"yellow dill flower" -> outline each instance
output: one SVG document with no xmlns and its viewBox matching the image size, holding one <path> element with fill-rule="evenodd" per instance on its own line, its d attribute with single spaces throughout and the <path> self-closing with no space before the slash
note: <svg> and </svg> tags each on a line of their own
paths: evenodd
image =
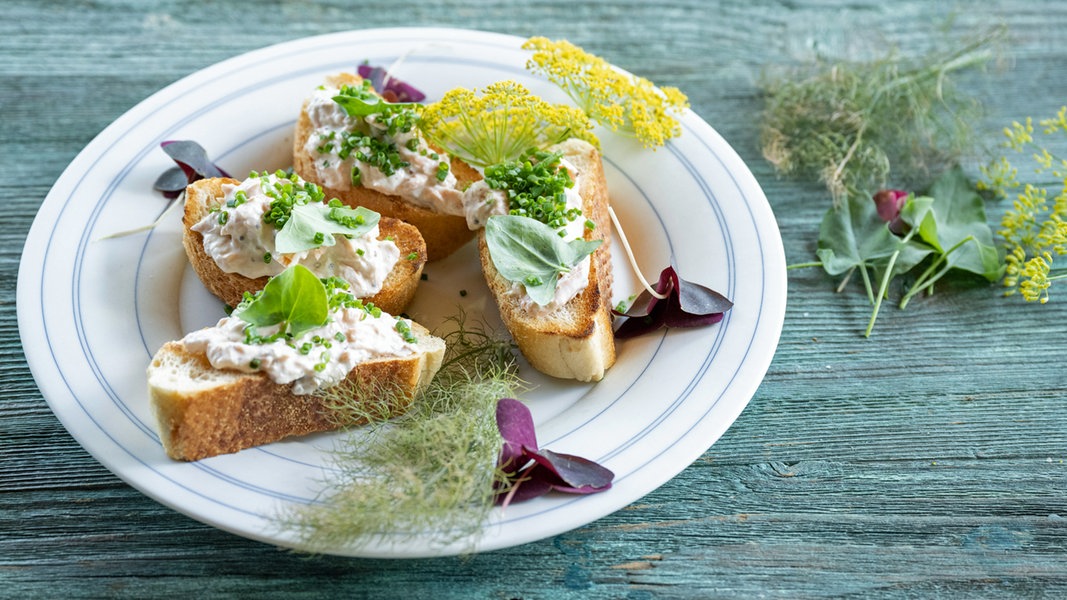
<svg viewBox="0 0 1067 600">
<path fill-rule="evenodd" d="M 490 85 L 480 92 L 463 88 L 450 90 L 440 101 L 426 106 L 421 110 L 419 128 L 428 140 L 470 164 L 483 167 L 518 158 L 530 148 L 542 149 L 572 137 L 580 138 L 598 146 L 598 141 L 592 133 L 593 124 L 582 111 L 563 105 L 551 104 L 532 94 L 523 86 L 513 81 L 502 81 Z"/>
<path fill-rule="evenodd" d="M 1039 153 L 1032 154 L 1032 156 L 1038 167 L 1035 171 L 1039 173 L 1052 168 L 1053 158 L 1052 154 L 1045 148 L 1041 148 Z"/>
<path fill-rule="evenodd" d="M 1017 180 L 1018 170 L 1003 156 L 988 165 L 979 167 L 983 178 L 976 183 L 976 189 L 984 191 L 992 191 L 996 197 L 1006 197 L 1009 190 L 1015 189 L 1021 185 Z"/>
<path fill-rule="evenodd" d="M 1036 246 L 1042 223 L 1047 219 L 1049 213 L 1047 197 L 1047 191 L 1043 188 L 1038 188 L 1030 184 L 1026 184 L 1022 192 L 1017 195 L 1012 207 L 1005 212 L 1001 221 L 1001 230 L 997 232 L 1005 239 L 1009 246 L 1030 249 Z"/>
<path fill-rule="evenodd" d="M 1007 139 L 1003 145 L 1020 153 L 1027 147 L 1035 151 L 1030 155 L 1036 165 L 1034 172 L 1045 177 L 1051 175 L 1062 181 L 1062 188 L 1058 195 L 1049 201 L 1049 188 L 1028 183 L 1023 185 L 1017 179 L 1018 172 L 1004 156 L 981 170 L 984 178 L 980 187 L 1002 197 L 1008 197 L 1009 191 L 1022 187 L 1021 191 L 1015 193 L 1013 204 L 1003 215 L 999 232 L 1006 250 L 1004 285 L 1009 288 L 1008 295 L 1018 292 L 1028 301 L 1048 302 L 1048 290 L 1055 280 L 1067 278 L 1067 274 L 1052 274 L 1056 269 L 1053 257 L 1067 255 L 1067 161 L 1050 152 L 1045 145 L 1034 140 L 1032 118 L 1026 118 L 1025 123 L 1015 122 L 1003 131 Z M 1056 117 L 1039 121 L 1044 135 L 1067 134 L 1067 105 L 1057 112 Z"/>
<path fill-rule="evenodd" d="M 1040 123 L 1043 126 L 1045 134 L 1051 134 L 1060 131 L 1067 131 L 1067 106 L 1062 106 L 1058 112 L 1055 118 L 1041 120 Z"/>
<path fill-rule="evenodd" d="M 1042 304 L 1047 303 L 1049 298 L 1048 290 L 1051 285 L 1050 274 L 1052 263 L 1052 257 L 1049 252 L 1045 252 L 1040 256 L 1036 256 L 1027 261 L 1020 275 L 1023 279 L 1019 284 L 1019 291 L 1025 300 L 1029 302 L 1038 301 Z"/>
<path fill-rule="evenodd" d="M 1024 125 L 1016 121 L 1012 123 L 1012 126 L 1003 130 L 1004 135 L 1008 138 L 1005 143 L 1005 146 L 1017 151 L 1021 151 L 1026 144 L 1033 142 L 1032 135 L 1033 131 L 1032 119 L 1028 117 Z"/>
<path fill-rule="evenodd" d="M 523 43 L 523 49 L 535 51 L 527 63 L 527 69 L 545 76 L 553 83 L 561 87 L 590 118 L 615 131 L 636 137 L 647 147 L 661 146 L 669 139 L 680 135 L 681 128 L 674 115 L 689 106 L 687 97 L 678 88 L 670 87 L 657 88 L 650 80 L 623 73 L 601 58 L 591 54 L 565 40 L 551 41 L 543 37 L 534 37 Z"/>
</svg>

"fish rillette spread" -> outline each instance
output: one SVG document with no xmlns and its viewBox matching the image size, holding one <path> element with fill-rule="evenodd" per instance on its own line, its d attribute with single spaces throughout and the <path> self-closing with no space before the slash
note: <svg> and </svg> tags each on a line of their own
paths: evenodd
<svg viewBox="0 0 1067 600">
<path fill-rule="evenodd" d="M 294 252 L 279 251 L 278 239 L 286 221 L 291 218 L 294 210 L 300 213 L 315 207 L 325 210 L 321 189 L 292 175 L 275 173 L 252 175 L 238 185 L 223 184 L 224 195 L 219 206 L 191 228 L 202 235 L 204 250 L 224 272 L 237 274 L 250 278 L 277 275 L 291 264 L 302 264 L 319 277 L 337 277 L 349 282 L 356 297 L 369 297 L 380 291 L 386 279 L 400 257 L 400 250 L 393 241 L 377 239 L 380 233 L 376 223 L 358 235 L 331 235 L 332 245 L 322 244 Z"/>
</svg>

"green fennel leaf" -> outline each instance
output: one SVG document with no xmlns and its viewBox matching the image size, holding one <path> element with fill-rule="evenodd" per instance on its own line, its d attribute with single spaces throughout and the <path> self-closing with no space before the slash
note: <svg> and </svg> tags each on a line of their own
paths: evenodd
<svg viewBox="0 0 1067 600">
<path fill-rule="evenodd" d="M 359 237 L 370 231 L 380 220 L 380 214 L 365 208 L 332 207 L 319 203 L 308 203 L 293 207 L 291 215 L 277 235 L 275 242 L 277 251 L 286 254 L 308 250 L 321 246 L 331 246 L 335 244 L 334 235 L 338 234 Z M 322 234 L 321 241 L 316 239 L 318 234 Z"/>
<path fill-rule="evenodd" d="M 253 326 L 262 327 L 283 325 L 284 331 L 296 337 L 310 330 L 325 324 L 328 317 L 328 301 L 325 287 L 321 280 L 304 266 L 296 264 L 269 280 L 263 290 L 255 295 L 252 301 L 240 305 L 232 314 Z"/>
<path fill-rule="evenodd" d="M 511 282 L 523 284 L 530 298 L 540 305 L 547 305 L 554 297 L 558 279 L 561 274 L 567 272 L 599 247 L 602 241 L 577 239 L 567 242 L 560 237 L 556 230 L 532 218 L 512 215 L 499 215 L 488 218 L 485 228 L 486 241 L 492 261 L 501 276 Z"/>
</svg>

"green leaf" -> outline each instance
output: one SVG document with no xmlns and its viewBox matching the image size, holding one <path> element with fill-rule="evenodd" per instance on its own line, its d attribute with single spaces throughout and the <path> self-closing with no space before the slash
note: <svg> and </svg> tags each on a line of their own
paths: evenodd
<svg viewBox="0 0 1067 600">
<path fill-rule="evenodd" d="M 349 95 L 344 95 L 338 94 L 331 99 L 343 108 L 349 116 L 358 117 L 364 117 L 373 114 L 384 112 L 391 107 L 413 107 L 417 103 L 388 103 L 383 100 L 370 101 Z"/>
<path fill-rule="evenodd" d="M 893 269 L 897 273 L 902 273 L 914 266 L 929 254 L 929 249 L 905 243 L 891 232 L 883 221 L 878 217 L 874 203 L 868 199 L 853 195 L 839 205 L 828 210 L 821 224 L 817 253 L 826 272 L 831 275 L 839 275 L 857 267 L 873 267 L 885 264 L 890 256 L 901 250 Z"/>
<path fill-rule="evenodd" d="M 499 215 L 488 218 L 485 227 L 486 241 L 492 261 L 498 272 L 509 281 L 523 284 L 529 296 L 539 305 L 546 305 L 553 299 L 559 275 L 567 272 L 600 246 L 602 240 L 589 241 L 578 239 L 567 242 L 560 237 L 556 230 L 532 218 L 512 215 Z"/>
<path fill-rule="evenodd" d="M 321 246 L 331 246 L 335 244 L 334 235 L 338 234 L 359 237 L 370 231 L 380 220 L 380 214 L 365 208 L 332 207 L 319 203 L 308 203 L 294 206 L 289 218 L 275 239 L 276 249 L 279 253 L 288 254 L 308 250 Z M 322 241 L 316 241 L 316 235 L 322 233 Z"/>
<path fill-rule="evenodd" d="M 283 330 L 295 337 L 326 323 L 329 309 L 325 286 L 320 279 L 304 266 L 296 264 L 269 280 L 264 289 L 249 302 L 243 303 L 232 314 L 253 326 L 262 327 L 283 325 Z"/>
<path fill-rule="evenodd" d="M 974 186 L 959 167 L 955 167 L 941 176 L 927 193 L 933 199 L 928 213 L 922 216 L 922 221 L 918 222 L 920 237 L 940 254 L 944 254 L 948 265 L 954 268 L 978 274 L 991 281 L 999 279 L 1001 272 L 1001 261 L 993 241 L 993 233 L 988 224 L 983 200 L 975 190 Z M 908 221 L 908 217 L 903 219 L 915 228 L 916 221 Z"/>
</svg>

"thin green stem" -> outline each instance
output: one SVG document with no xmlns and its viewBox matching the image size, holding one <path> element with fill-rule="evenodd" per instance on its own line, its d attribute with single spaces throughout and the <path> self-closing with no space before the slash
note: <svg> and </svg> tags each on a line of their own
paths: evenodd
<svg viewBox="0 0 1067 600">
<path fill-rule="evenodd" d="M 920 276 L 916 281 L 912 288 L 903 296 L 899 305 L 899 309 L 905 309 L 911 298 L 931 286 L 947 272 L 952 268 L 949 264 L 934 276 L 934 272 L 941 264 L 946 262 L 949 255 L 970 241 L 976 241 L 973 235 L 969 235 L 958 242 L 937 258 Z"/>
<path fill-rule="evenodd" d="M 893 275 L 895 264 L 902 250 L 915 234 L 918 229 L 912 229 L 901 239 L 901 243 L 890 257 L 885 271 L 880 282 L 879 293 L 874 305 L 864 337 L 869 338 L 878 315 L 883 299 L 886 298 L 888 285 Z"/>
<path fill-rule="evenodd" d="M 873 290 L 870 277 L 867 271 L 866 265 L 861 265 L 859 268 L 869 300 L 872 304 L 880 301 L 880 298 L 877 302 L 873 294 Z"/>
<path fill-rule="evenodd" d="M 920 286 L 913 287 L 902 299 L 900 305 L 901 310 L 905 309 L 911 298 L 920 293 L 932 287 L 936 282 L 953 268 L 952 265 L 945 264 L 945 267 L 933 275 L 925 282 Z"/>
<path fill-rule="evenodd" d="M 821 261 L 813 261 L 815 262 L 799 263 L 793 264 L 787 266 L 787 270 L 791 270 L 803 268 L 818 267 L 824 266 Z"/>
<path fill-rule="evenodd" d="M 869 338 L 878 315 L 882 301 L 886 294 L 887 289 L 896 261 L 902 251 L 898 248 L 891 256 L 888 263 L 880 283 L 878 296 L 875 302 L 864 336 Z"/>
</svg>

